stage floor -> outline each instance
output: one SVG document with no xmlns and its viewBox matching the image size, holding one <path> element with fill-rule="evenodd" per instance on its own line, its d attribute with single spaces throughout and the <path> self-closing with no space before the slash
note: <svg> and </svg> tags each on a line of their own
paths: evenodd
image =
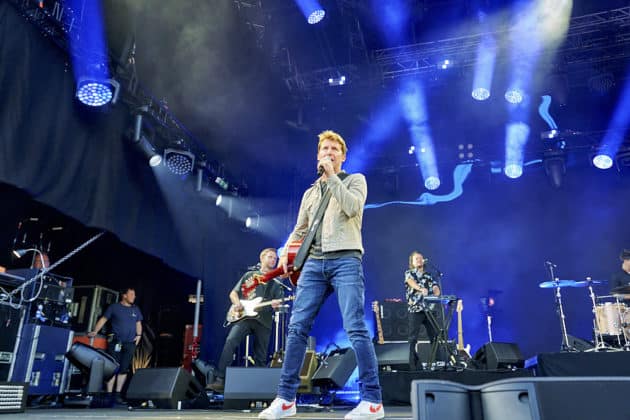
<svg viewBox="0 0 630 420">
<path fill-rule="evenodd" d="M 130 411 L 126 409 L 72 409 L 38 408 L 36 409 L 27 409 L 24 413 L 10 414 L 0 414 L 0 420 L 18 419 L 23 420 L 74 420 L 83 419 L 87 420 L 98 419 L 157 419 L 161 420 L 176 419 L 256 419 L 259 411 L 241 411 L 212 409 L 208 410 L 180 410 L 139 409 Z M 344 415 L 353 407 L 336 407 L 332 410 L 327 408 L 323 409 L 312 407 L 298 407 L 298 415 L 292 419 L 307 419 L 311 420 L 326 419 L 343 419 Z M 411 407 L 385 407 L 386 419 L 412 419 Z"/>
</svg>

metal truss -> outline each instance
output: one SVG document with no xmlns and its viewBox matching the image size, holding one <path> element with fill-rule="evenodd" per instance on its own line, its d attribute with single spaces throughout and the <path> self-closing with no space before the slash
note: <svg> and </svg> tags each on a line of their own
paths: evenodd
<svg viewBox="0 0 630 420">
<path fill-rule="evenodd" d="M 86 55 L 91 54 L 88 58 L 109 66 L 111 72 L 121 85 L 121 100 L 129 107 L 131 114 L 141 114 L 149 117 L 155 130 L 154 146 L 162 149 L 170 145 L 192 152 L 198 161 L 206 161 L 207 151 L 192 135 L 188 130 L 169 110 L 166 101 L 157 99 L 139 85 L 137 78 L 135 66 L 135 44 L 131 49 L 128 56 L 123 63 L 119 63 L 109 54 L 104 54 L 95 55 L 94 52 L 73 50 L 71 46 L 71 39 L 79 36 L 82 22 L 80 12 L 73 10 L 65 0 L 50 0 L 43 2 L 43 8 L 38 0 L 9 0 L 24 17 L 29 22 L 39 29 L 45 37 L 49 39 L 69 56 L 77 53 Z M 215 175 L 215 167 L 221 167 L 220 163 L 206 164 L 205 168 L 210 175 Z M 230 183 L 232 191 L 241 189 L 240 185 Z"/>
<path fill-rule="evenodd" d="M 247 27 L 254 35 L 256 41 L 256 45 L 260 48 L 263 48 L 266 27 L 265 26 L 265 19 L 261 0 L 233 0 L 233 3 L 242 19 L 245 23 Z"/>
<path fill-rule="evenodd" d="M 625 48 L 630 45 L 630 6 L 576 17 L 571 19 L 565 42 L 557 51 L 568 65 L 577 64 L 607 62 L 628 58 L 629 54 Z M 482 33 L 385 49 L 372 51 L 372 61 L 379 68 L 382 79 L 392 79 L 403 76 L 422 74 L 436 71 L 444 58 L 452 59 L 459 68 L 475 65 L 478 46 L 486 36 L 493 36 L 496 40 L 505 39 L 511 32 L 510 28 L 493 32 Z"/>
</svg>

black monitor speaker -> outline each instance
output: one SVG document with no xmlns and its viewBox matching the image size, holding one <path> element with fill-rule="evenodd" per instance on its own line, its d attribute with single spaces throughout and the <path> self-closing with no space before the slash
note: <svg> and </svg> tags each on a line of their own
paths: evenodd
<svg viewBox="0 0 630 420">
<path fill-rule="evenodd" d="M 495 342 L 488 342 L 476 352 L 474 359 L 476 366 L 481 369 L 493 370 L 502 369 L 506 369 L 523 368 L 525 360 L 517 344 L 513 343 Z"/>
<path fill-rule="evenodd" d="M 196 379 L 187 371 L 182 368 L 153 368 L 149 369 L 140 369 L 135 372 L 129 384 L 126 395 L 126 398 L 131 404 L 140 403 L 151 400 L 156 407 L 161 408 L 173 409 L 194 407 L 197 408 L 206 408 L 210 405 L 205 391 Z"/>
</svg>

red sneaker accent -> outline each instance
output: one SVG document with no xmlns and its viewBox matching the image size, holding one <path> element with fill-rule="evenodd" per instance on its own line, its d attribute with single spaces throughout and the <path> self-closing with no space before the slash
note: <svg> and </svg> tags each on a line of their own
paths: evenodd
<svg viewBox="0 0 630 420">
<path fill-rule="evenodd" d="M 376 406 L 370 405 L 369 409 L 371 413 L 375 413 L 379 411 L 382 406 L 382 404 L 380 404 Z"/>
<path fill-rule="evenodd" d="M 290 404 L 287 404 L 289 405 L 283 403 L 282 405 L 282 409 L 283 411 L 288 410 L 294 406 L 295 402 L 294 402 Z"/>
</svg>

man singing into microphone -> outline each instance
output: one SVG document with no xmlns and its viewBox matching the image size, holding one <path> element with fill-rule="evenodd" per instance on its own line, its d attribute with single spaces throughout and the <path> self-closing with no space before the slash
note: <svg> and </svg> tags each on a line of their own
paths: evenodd
<svg viewBox="0 0 630 420">
<path fill-rule="evenodd" d="M 232 364 L 236 349 L 246 336 L 251 334 L 254 336 L 253 357 L 256 367 L 266 367 L 267 361 L 268 349 L 271 331 L 272 319 L 272 311 L 267 308 L 263 308 L 258 311 L 258 315 L 254 318 L 243 319 L 234 324 L 229 333 L 222 351 L 217 368 L 215 381 L 207 386 L 214 391 L 223 391 L 226 368 Z M 236 310 L 243 310 L 241 299 L 250 300 L 259 296 L 263 297 L 263 302 L 272 300 L 272 307 L 276 308 L 284 296 L 284 292 L 280 284 L 272 281 L 262 284 L 257 283 L 257 276 L 264 274 L 275 268 L 277 260 L 276 250 L 272 248 L 266 248 L 260 252 L 260 268 L 246 273 L 241 278 L 229 293 L 229 298 Z"/>
<path fill-rule="evenodd" d="M 344 419 L 379 419 L 384 417 L 375 351 L 364 318 L 364 278 L 362 264 L 363 250 L 361 232 L 363 210 L 367 193 L 365 177 L 361 174 L 347 174 L 340 169 L 346 158 L 347 146 L 341 136 L 333 131 L 325 131 L 320 134 L 317 153 L 319 179 L 304 193 L 295 227 L 289 238 L 289 242 L 304 239 L 309 231 L 315 233 L 297 284 L 296 295 L 289 326 L 286 350 L 277 396 L 268 408 L 260 413 L 259 418 L 268 419 L 278 419 L 296 415 L 296 392 L 300 383 L 299 374 L 304 359 L 307 339 L 315 317 L 327 297 L 334 291 L 337 296 L 345 330 L 354 349 L 358 365 L 361 403 L 346 415 Z M 322 218 L 316 218 L 317 209 L 330 192 L 330 198 Z M 287 271 L 288 258 L 286 250 L 278 263 Z"/>
<path fill-rule="evenodd" d="M 434 309 L 435 304 L 427 304 L 424 300 L 425 296 L 440 296 L 440 289 L 430 273 L 425 270 L 424 266 L 426 261 L 421 253 L 417 251 L 413 251 L 409 257 L 409 269 L 405 271 L 404 280 L 409 316 L 409 369 L 412 371 L 421 369 L 422 365 L 417 353 L 417 343 L 422 325 L 424 325 L 432 345 L 435 340 L 437 335 L 434 327 L 431 323 L 426 312 Z"/>
</svg>

